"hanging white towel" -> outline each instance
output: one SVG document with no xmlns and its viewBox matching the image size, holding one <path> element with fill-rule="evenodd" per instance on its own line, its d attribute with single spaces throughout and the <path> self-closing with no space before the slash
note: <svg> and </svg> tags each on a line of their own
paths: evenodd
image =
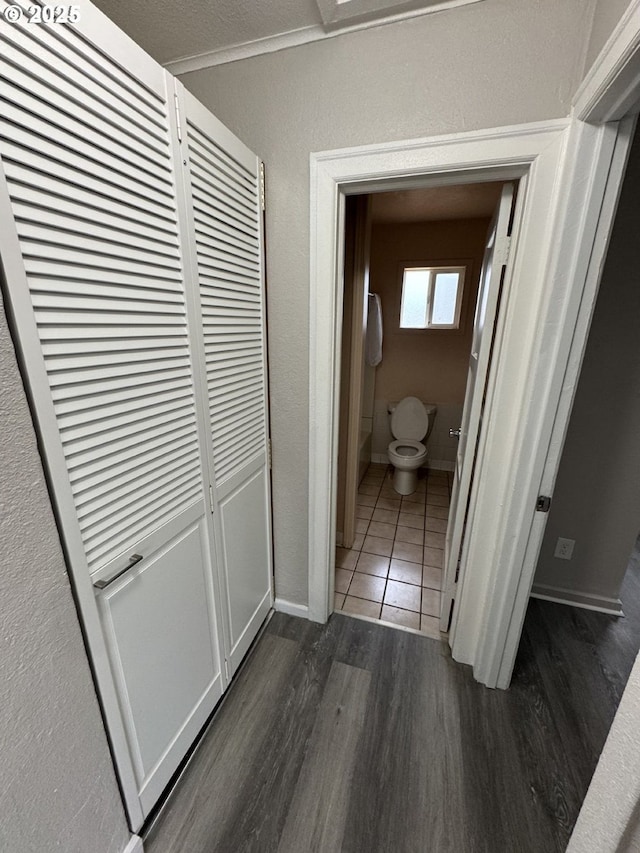
<svg viewBox="0 0 640 853">
<path fill-rule="evenodd" d="M 365 357 L 365 361 L 368 366 L 375 367 L 381 362 L 382 358 L 383 327 L 382 324 L 382 313 L 380 297 L 376 294 L 369 293 L 366 336 Z"/>
</svg>

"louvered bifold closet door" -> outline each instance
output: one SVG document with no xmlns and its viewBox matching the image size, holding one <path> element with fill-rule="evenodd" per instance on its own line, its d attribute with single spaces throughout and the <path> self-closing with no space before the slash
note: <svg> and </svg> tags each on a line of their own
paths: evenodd
<svg viewBox="0 0 640 853">
<path fill-rule="evenodd" d="M 205 500 L 203 424 L 205 403 L 196 399 L 176 198 L 174 94 L 167 95 L 166 73 L 90 5 L 81 3 L 78 25 L 2 25 L 0 36 L 0 153 L 24 275 L 6 276 L 42 430 L 71 567 L 81 602 L 106 713 L 126 789 L 130 763 L 143 815 L 148 813 L 222 692 L 221 665 L 213 596 L 211 522 Z"/>
<path fill-rule="evenodd" d="M 192 212 L 193 254 L 199 285 L 215 506 L 214 517 L 225 608 L 224 612 L 228 657 L 233 672 L 256 634 L 271 605 L 271 517 L 268 439 L 265 308 L 260 164 L 257 157 L 180 85 L 176 85 L 185 112 L 187 176 Z"/>
</svg>

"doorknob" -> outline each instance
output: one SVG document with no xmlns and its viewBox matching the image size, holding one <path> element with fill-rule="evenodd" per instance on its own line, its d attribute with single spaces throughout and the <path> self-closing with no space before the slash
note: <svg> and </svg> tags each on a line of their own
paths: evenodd
<svg viewBox="0 0 640 853">
<path fill-rule="evenodd" d="M 457 429 L 450 428 L 449 431 L 449 436 L 459 438 L 461 434 L 461 428 L 457 428 Z"/>
</svg>

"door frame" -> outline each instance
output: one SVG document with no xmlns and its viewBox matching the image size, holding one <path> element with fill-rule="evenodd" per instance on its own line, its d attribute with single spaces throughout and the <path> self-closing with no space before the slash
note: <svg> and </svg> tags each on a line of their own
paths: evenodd
<svg viewBox="0 0 640 853">
<path fill-rule="evenodd" d="M 556 417 L 568 419 L 568 412 L 558 411 L 574 335 L 582 331 L 577 325 L 587 274 L 585 257 L 590 258 L 618 132 L 617 124 L 587 125 L 579 113 L 566 119 L 439 137 L 311 154 L 310 391 L 309 504 L 309 617 L 324 622 L 333 608 L 329 596 L 335 534 L 335 495 L 338 399 L 337 394 L 341 289 L 340 272 L 343 254 L 344 198 L 346 194 L 528 176 L 521 228 L 513 259 L 514 286 L 505 311 L 505 334 L 496 356 L 484 456 L 475 494 L 474 523 L 465 545 L 466 562 L 474 569 L 464 573 L 449 639 L 454 659 L 472 665 L 476 679 L 490 686 L 508 687 L 535 566 L 530 556 L 538 551 L 544 528 L 544 514 L 534 512 Z"/>
</svg>

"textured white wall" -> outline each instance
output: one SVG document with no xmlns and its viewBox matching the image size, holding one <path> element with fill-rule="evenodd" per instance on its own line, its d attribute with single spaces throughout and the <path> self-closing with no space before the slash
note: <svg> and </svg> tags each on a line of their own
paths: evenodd
<svg viewBox="0 0 640 853">
<path fill-rule="evenodd" d="M 571 97 L 581 79 L 593 8 L 592 0 L 537 0 L 520 4 L 508 0 L 487 0 L 479 4 L 447 11 L 186 75 L 183 83 L 267 162 L 267 255 L 273 454 L 274 539 L 277 595 L 294 603 L 307 603 L 308 381 L 309 218 L 309 154 L 313 151 L 521 123 L 565 116 L 569 110 Z"/>
<path fill-rule="evenodd" d="M 568 590 L 573 594 L 595 595 L 607 599 L 617 599 L 630 555 L 640 529 L 640 351 L 638 345 L 638 318 L 640 314 L 640 245 L 637 234 L 638 200 L 640 193 L 640 133 L 636 131 L 612 232 L 556 484 L 551 508 L 535 576 L 535 584 Z M 571 561 L 555 559 L 553 554 L 558 536 L 577 541 Z"/>
<path fill-rule="evenodd" d="M 69 853 L 120 853 L 130 838 L 125 819 L 47 491 L 30 416 L 4 314 L 0 304 L 0 436 L 0 789 L 0 850 L 10 853 L 46 853 L 57 850 Z"/>
</svg>

